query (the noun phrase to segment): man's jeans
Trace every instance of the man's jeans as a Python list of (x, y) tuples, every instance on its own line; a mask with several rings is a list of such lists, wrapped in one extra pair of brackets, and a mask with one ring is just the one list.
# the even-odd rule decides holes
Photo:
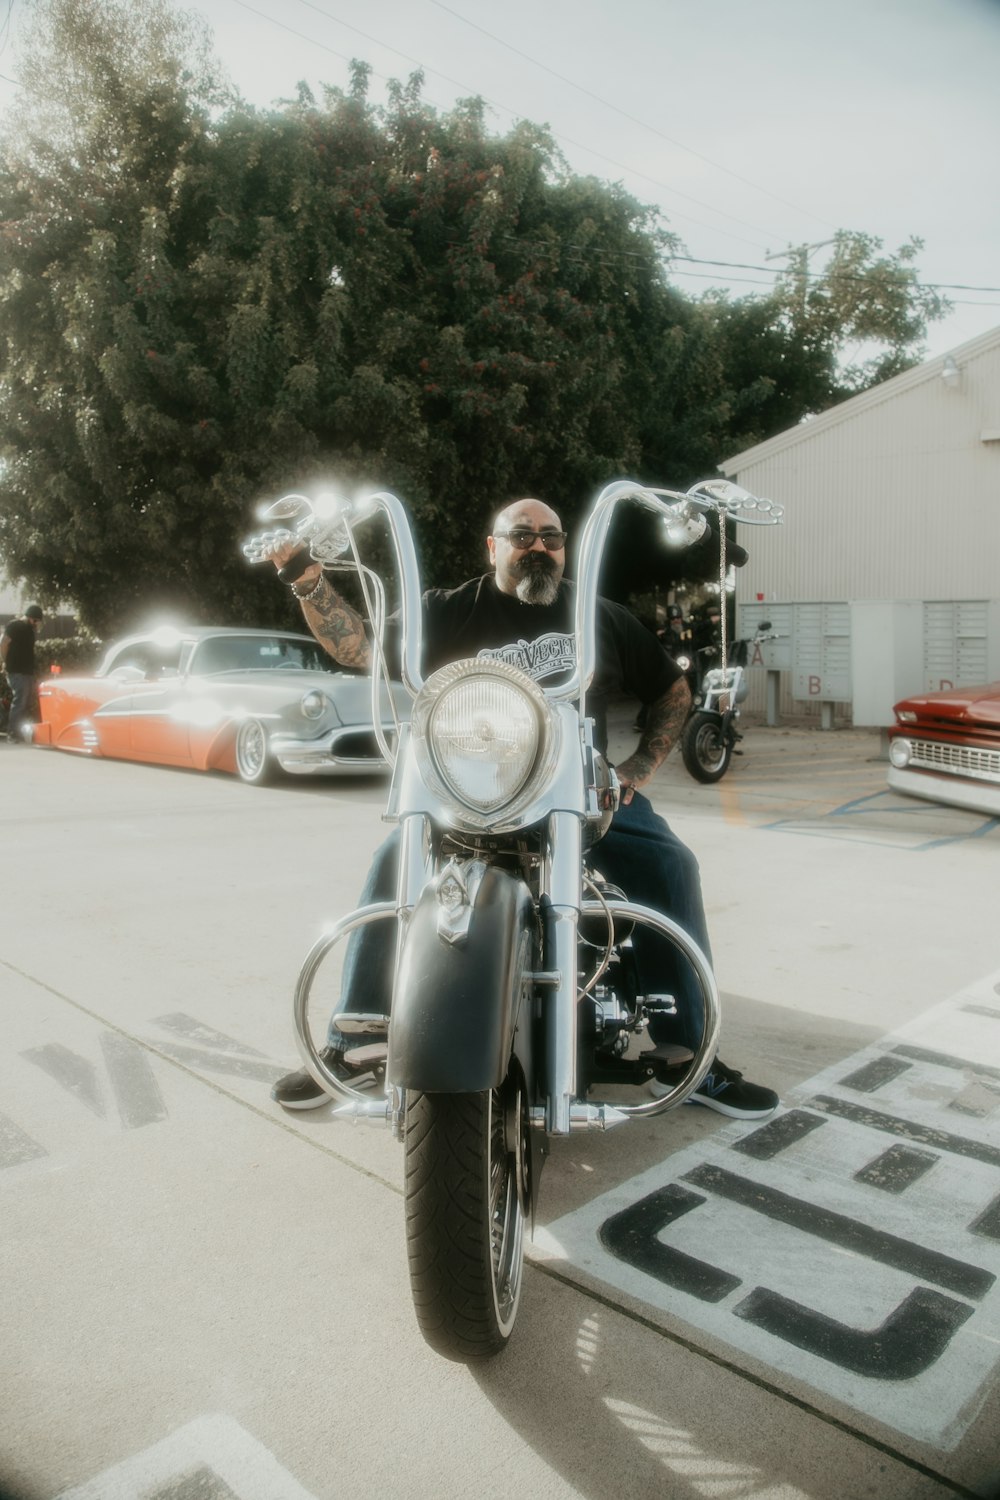
[[(643, 795), (636, 793), (631, 803), (620, 807), (607, 834), (590, 852), (590, 865), (633, 901), (670, 916), (690, 935), (711, 963), (710, 951), (697, 862)], [(678, 1015), (656, 1017), (649, 1026), (653, 1044), (669, 1041), (697, 1049), (703, 1032), (704, 1014), (700, 988), (691, 966), (666, 939), (638, 926), (633, 939), (643, 993), (674, 994)], [(389, 1009), (395, 944), (386, 940), (385, 923), (378, 921), (356, 931), (348, 942), (338, 1011), (384, 1013)], [(391, 900), (395, 897), (399, 834), (396, 830), (375, 854), (359, 904)], [(329, 1038), (332, 1045), (343, 1045), (334, 1014), (331, 1020)]]
[(8, 726), (8, 740), (19, 741), (22, 737), (22, 725), (28, 725), (34, 722), (37, 714), (37, 680), (32, 674), (7, 673), (12, 695)]

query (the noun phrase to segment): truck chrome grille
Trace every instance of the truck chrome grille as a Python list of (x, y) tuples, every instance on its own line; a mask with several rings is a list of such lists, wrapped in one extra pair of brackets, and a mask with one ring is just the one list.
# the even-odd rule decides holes
[(965, 776), (977, 779), (1000, 782), (1000, 749), (992, 750), (963, 746), (937, 741), (912, 739), (911, 767)]

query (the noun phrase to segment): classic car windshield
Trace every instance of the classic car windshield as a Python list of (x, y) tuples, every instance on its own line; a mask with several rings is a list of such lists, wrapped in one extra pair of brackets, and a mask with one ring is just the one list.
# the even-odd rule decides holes
[(289, 669), (316, 671), (332, 673), (338, 670), (336, 663), (317, 643), (308, 640), (282, 636), (212, 636), (196, 645), (190, 668), (193, 673), (204, 675), (250, 670)]
[(182, 645), (180, 641), (166, 643), (153, 639), (144, 639), (127, 643), (108, 659), (101, 670), (106, 675), (123, 668), (132, 668), (141, 671), (148, 681), (164, 676), (176, 675), (179, 668)]

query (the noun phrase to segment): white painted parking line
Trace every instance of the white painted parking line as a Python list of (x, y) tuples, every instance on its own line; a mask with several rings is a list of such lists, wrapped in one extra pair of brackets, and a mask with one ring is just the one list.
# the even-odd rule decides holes
[(130, 1458), (81, 1485), (63, 1493), (57, 1500), (315, 1500), (279, 1463), (271, 1453), (228, 1416), (220, 1414), (198, 1418), (149, 1449)]
[(957, 1443), (976, 1415), (1000, 1366), (1000, 973), (974, 984), (874, 1046), (812, 1078), (785, 1101), (784, 1111), (763, 1125), (730, 1125), (538, 1232), (536, 1248), (692, 1324), (743, 1353), (900, 1432), (946, 1450)]

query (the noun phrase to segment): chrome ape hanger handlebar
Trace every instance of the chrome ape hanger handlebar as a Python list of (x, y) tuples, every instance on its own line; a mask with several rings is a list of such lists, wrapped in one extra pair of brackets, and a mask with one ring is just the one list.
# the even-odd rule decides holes
[(699, 482), (678, 499), (689, 502), (693, 506), (700, 506), (716, 510), (722, 516), (740, 523), (756, 525), (770, 525), (783, 524), (784, 507), (768, 499), (758, 497), (733, 482), (722, 479), (711, 479)]
[(314, 501), (302, 494), (290, 493), (264, 508), (258, 515), (261, 521), (287, 520), (290, 524), (256, 534), (243, 543), (242, 552), (249, 562), (258, 563), (270, 561), (279, 550), (290, 544), (296, 546), (297, 552), (278, 573), (283, 582), (293, 583), (312, 561), (331, 567), (350, 549), (350, 537), (344, 521), (342, 504), (334, 495), (322, 494)]
[[(415, 547), (407, 513), (400, 499), (385, 490), (350, 500), (331, 493), (319, 494), (314, 501), (299, 493), (288, 494), (259, 512), (261, 520), (287, 520), (295, 524), (260, 533), (243, 544), (243, 555), (253, 563), (267, 561), (288, 542), (299, 543), (300, 560), (293, 557), (278, 575), (290, 583), (313, 561), (325, 567), (352, 565), (344, 557), (349, 552), (365, 583), (353, 536), (353, 526), (380, 511), (386, 515), (397, 558), (401, 596), (402, 640), (401, 677), (413, 697), (421, 688), (422, 625), (420, 580)], [(685, 492), (650, 487), (628, 480), (608, 484), (595, 501), (583, 531), (579, 559), (575, 629), (578, 643), (578, 668), (569, 681), (548, 693), (557, 699), (570, 700), (584, 695), (593, 678), (596, 662), (595, 606), (606, 538), (614, 510), (621, 501), (631, 500), (660, 515), (674, 544), (692, 545), (708, 530), (704, 512), (714, 509), (721, 517), (755, 525), (781, 525), (784, 507), (757, 497), (727, 480), (703, 480)], [(375, 629), (381, 651), (381, 621)]]

